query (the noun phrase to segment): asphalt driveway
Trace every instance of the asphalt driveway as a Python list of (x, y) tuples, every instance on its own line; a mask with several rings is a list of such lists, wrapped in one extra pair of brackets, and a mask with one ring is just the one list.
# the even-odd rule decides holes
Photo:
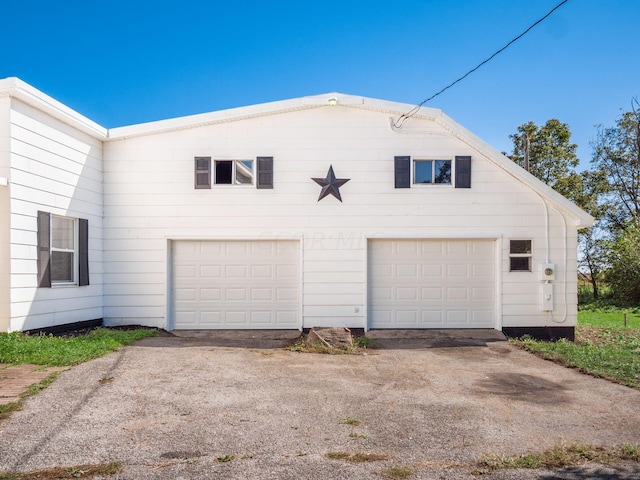
[[(473, 462), (488, 452), (507, 455), (537, 452), (557, 444), (579, 442), (608, 446), (640, 442), (640, 392), (567, 369), (535, 357), (494, 338), (483, 339), (424, 336), (410, 341), (380, 333), (383, 348), (364, 355), (322, 355), (292, 352), (281, 348), (282, 338), (269, 334), (265, 337), (190, 338), (166, 336), (147, 339), (115, 353), (64, 371), (48, 389), (27, 400), (25, 408), (0, 423), (0, 470), (31, 470), (49, 467), (120, 461), (125, 465), (121, 479), (197, 479), (201, 478), (292, 479), (377, 478), (393, 465), (411, 468), (414, 478), (472, 479)], [(483, 478), (497, 479), (538, 478), (595, 478), (627, 479), (640, 478), (640, 468), (633, 464), (549, 472), (503, 471)], [(388, 459), (360, 464), (326, 458), (327, 452), (369, 452)]]

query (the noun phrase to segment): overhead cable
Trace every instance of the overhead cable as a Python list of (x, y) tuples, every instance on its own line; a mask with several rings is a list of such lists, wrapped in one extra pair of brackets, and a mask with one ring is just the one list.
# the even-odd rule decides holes
[(402, 115), (396, 120), (391, 123), (392, 128), (399, 129), (403, 127), (407, 120), (416, 114), (423, 105), (441, 94), (456, 84), (461, 81), (487, 63), (525, 35), (536, 26), (542, 22), (568, 1), (569, 0), (563, 0), (542, 17), (531, 25), (524, 31), (510, 41), (500, 49), (495, 52), (489, 57), (470, 70), (462, 76), (443, 88), (439, 91), (411, 109), (410, 111)]

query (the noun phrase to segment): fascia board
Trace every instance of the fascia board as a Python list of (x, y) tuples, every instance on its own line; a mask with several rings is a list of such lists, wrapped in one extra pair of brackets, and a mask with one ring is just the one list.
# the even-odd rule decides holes
[(595, 222), (594, 218), (571, 201), (528, 172), (490, 145), (443, 113), (436, 121), (458, 138), (474, 148), (486, 158), (518, 181), (525, 185), (542, 197), (550, 202), (557, 208), (569, 214), (578, 220), (578, 228), (584, 228), (592, 226)]
[[(404, 104), (335, 92), (265, 103), (163, 120), (109, 129), (109, 140), (117, 140), (146, 135), (152, 135), (172, 131), (228, 122), (233, 122), (246, 119), (289, 112), (322, 107), (332, 108), (329, 101), (335, 99), (337, 106), (360, 108), (396, 115), (413, 107), (412, 105)], [(442, 112), (438, 109), (422, 108), (422, 115), (427, 114), (431, 118), (439, 116)]]
[(7, 96), (14, 98), (43, 112), (99, 140), (105, 140), (107, 136), (107, 129), (80, 114), (74, 110), (19, 79), (15, 77), (11, 77), (0, 80), (0, 97)]

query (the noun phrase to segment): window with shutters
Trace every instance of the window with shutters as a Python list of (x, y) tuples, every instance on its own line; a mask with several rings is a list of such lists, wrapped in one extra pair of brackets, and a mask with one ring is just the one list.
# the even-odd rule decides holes
[(255, 185), (257, 189), (273, 189), (273, 157), (258, 157), (254, 160), (217, 160), (210, 157), (195, 157), (194, 173), (195, 177), (194, 183), (196, 189), (211, 189), (213, 185)]
[(396, 156), (394, 159), (394, 184), (395, 188), (411, 188), (412, 185), (445, 185), (454, 186), (454, 188), (471, 189), (471, 156), (455, 156), (454, 159), (413, 159), (409, 156)]
[(214, 177), (214, 184), (219, 185), (252, 185), (254, 176), (253, 169), (253, 160), (215, 160)]
[(428, 184), (451, 185), (452, 181), (452, 160), (438, 160), (440, 159), (428, 160), (416, 159), (413, 163), (413, 184)]
[(46, 212), (38, 212), (37, 224), (38, 228), (37, 262), (38, 266), (38, 286), (43, 287), (50, 287), (54, 285), (78, 285), (83, 286), (89, 284), (88, 260), (88, 220), (80, 219), (51, 214)]

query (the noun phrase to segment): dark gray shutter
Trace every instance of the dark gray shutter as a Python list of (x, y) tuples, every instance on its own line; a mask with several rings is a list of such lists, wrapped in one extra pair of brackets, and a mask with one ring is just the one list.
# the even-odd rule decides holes
[(257, 157), (257, 180), (256, 185), (258, 189), (273, 189), (273, 157)]
[(455, 156), (455, 188), (471, 188), (471, 156)]
[(50, 213), (39, 211), (37, 213), (37, 273), (38, 287), (51, 287), (50, 253)]
[(195, 189), (211, 189), (211, 157), (195, 157), (194, 162), (195, 175), (194, 182)]
[(88, 219), (78, 219), (79, 236), (78, 255), (78, 286), (84, 286), (89, 285), (89, 273), (88, 250)]
[(411, 166), (411, 158), (408, 156), (397, 156), (394, 158), (395, 178), (395, 188), (410, 188)]

